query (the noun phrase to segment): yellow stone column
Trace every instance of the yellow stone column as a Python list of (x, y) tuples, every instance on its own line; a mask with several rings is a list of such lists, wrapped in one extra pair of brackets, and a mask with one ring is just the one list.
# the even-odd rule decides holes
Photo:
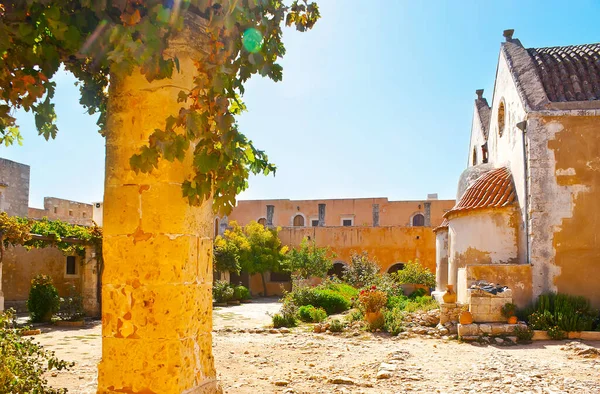
[(106, 139), (106, 169), (104, 207), (104, 269), (102, 281), (102, 359), (99, 365), (98, 393), (143, 393), (148, 394), (213, 393), (217, 391), (212, 351), (212, 214), (210, 201), (199, 207), (191, 207), (182, 196), (181, 184), (191, 172), (191, 156), (187, 157), (184, 163), (161, 161), (158, 168), (149, 174), (135, 174), (129, 164), (129, 159), (145, 143), (155, 128), (164, 128), (166, 117), (177, 114), (182, 104), (177, 102), (178, 92), (193, 87), (194, 68), (193, 59), (198, 59), (202, 43), (201, 20), (187, 16), (185, 31), (171, 41), (170, 50), (180, 59), (181, 73), (174, 72), (173, 79), (149, 82), (137, 71), (125, 78), (111, 77), (108, 128)]

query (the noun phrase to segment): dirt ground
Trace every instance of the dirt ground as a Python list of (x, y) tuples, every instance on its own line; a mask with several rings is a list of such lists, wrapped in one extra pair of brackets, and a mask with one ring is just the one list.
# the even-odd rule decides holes
[[(453, 341), (420, 337), (400, 340), (381, 334), (359, 333), (350, 332), (339, 335), (319, 334), (311, 333), (309, 325), (293, 329), (291, 333), (239, 333), (234, 329), (262, 327), (271, 321), (266, 312), (274, 313), (280, 305), (271, 300), (215, 310), (213, 341), (213, 349), (219, 381), (226, 393), (410, 393), (600, 393), (600, 358), (577, 356), (565, 346), (567, 342), (536, 342), (532, 344), (506, 347), (480, 346)], [(92, 322), (82, 329), (59, 329), (47, 326), (36, 339), (60, 357), (77, 363), (71, 371), (56, 373), (48, 379), (54, 387), (67, 387), (71, 393), (95, 393), (96, 379), (96, 367), (101, 355), (101, 334), (99, 322)], [(383, 366), (392, 371), (387, 379), (375, 378)], [(599, 349), (600, 343), (589, 342), (594, 347)]]

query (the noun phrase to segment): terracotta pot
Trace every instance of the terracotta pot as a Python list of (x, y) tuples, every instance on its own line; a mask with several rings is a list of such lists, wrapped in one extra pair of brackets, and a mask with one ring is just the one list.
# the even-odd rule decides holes
[(366, 312), (365, 315), (365, 320), (370, 324), (372, 324), (377, 321), (383, 317), (383, 313), (380, 311), (376, 311), (378, 312)]
[(463, 311), (459, 316), (459, 323), (463, 325), (473, 324), (473, 318), (471, 312), (467, 311)]
[(508, 324), (517, 324), (518, 320), (519, 319), (515, 316), (510, 316), (512, 317), (508, 318)]
[(453, 289), (453, 285), (447, 285), (447, 289), (442, 296), (444, 303), (456, 303), (457, 298), (456, 294)]

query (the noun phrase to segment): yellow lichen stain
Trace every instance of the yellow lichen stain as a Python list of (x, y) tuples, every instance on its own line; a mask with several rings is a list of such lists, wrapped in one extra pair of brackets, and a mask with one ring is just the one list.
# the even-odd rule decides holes
[(469, 247), (464, 253), (455, 252), (455, 260), (457, 268), (461, 268), (468, 265), (477, 264), (491, 264), (491, 259), (490, 252), (481, 251), (473, 247)]

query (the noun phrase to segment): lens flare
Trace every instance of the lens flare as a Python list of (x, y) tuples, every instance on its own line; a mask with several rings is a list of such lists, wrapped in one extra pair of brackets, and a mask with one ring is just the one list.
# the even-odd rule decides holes
[(249, 28), (243, 33), (242, 42), (244, 47), (248, 52), (253, 53), (260, 51), (262, 44), (263, 39), (262, 35), (258, 30), (253, 28)]

